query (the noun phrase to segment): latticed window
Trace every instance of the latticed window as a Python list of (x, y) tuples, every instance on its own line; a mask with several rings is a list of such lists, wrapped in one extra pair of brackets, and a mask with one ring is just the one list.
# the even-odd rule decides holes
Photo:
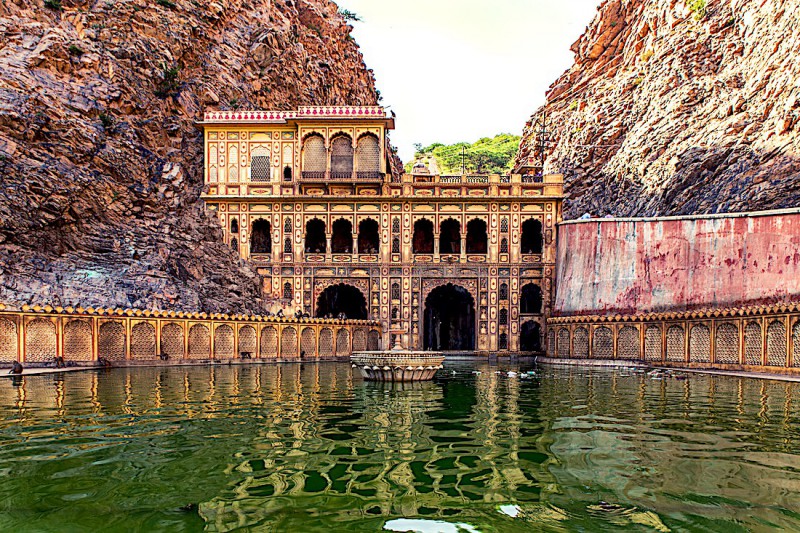
[(689, 354), (691, 362), (710, 362), (710, 330), (705, 324), (699, 324), (693, 326), (690, 331), (689, 342)]
[(292, 245), (291, 238), (287, 237), (284, 241), (284, 253), (292, 253)]
[(289, 300), (293, 299), (293, 288), (291, 283), (290, 282), (286, 282), (283, 287), (283, 298)]
[(592, 351), (594, 358), (603, 359), (613, 359), (613, 334), (611, 329), (602, 325), (594, 331)]
[(507, 350), (508, 348), (508, 337), (506, 333), (501, 333), (499, 336), (499, 341), (498, 348), (501, 350)]
[(235, 237), (233, 238), (232, 238), (230, 243), (231, 247), (233, 250), (238, 252), (238, 241)]
[(251, 181), (256, 182), (266, 182), (270, 181), (270, 157), (266, 155), (253, 155), (251, 159)]
[(499, 314), (499, 325), (503, 326), (508, 324), (508, 310), (504, 308), (501, 308)]
[(730, 323), (723, 323), (717, 327), (715, 347), (715, 362), (719, 363), (734, 364), (739, 363), (739, 331), (737, 325)]
[(292, 222), (290, 218), (286, 218), (284, 224), (284, 233), (289, 234), (292, 232)]
[(352, 142), (349, 137), (341, 135), (334, 138), (331, 144), (331, 169), (332, 177), (348, 177), (352, 175), (353, 169), (353, 153)]
[(685, 335), (684, 330), (681, 326), (673, 325), (667, 331), (666, 361), (679, 362), (684, 360), (685, 356)]
[(506, 218), (502, 218), (501, 221), (501, 230), (500, 228), (501, 233), (508, 233), (508, 219)]
[(645, 359), (649, 361), (661, 361), (662, 357), (662, 338), (661, 329), (656, 326), (648, 326), (645, 332)]
[(509, 250), (508, 244), (508, 240), (507, 238), (503, 238), (501, 239), (500, 248), (500, 253), (508, 253), (508, 248)]
[(508, 286), (505, 282), (500, 285), (499, 292), (499, 299), (502, 300), (507, 300), (508, 298)]
[(583, 327), (579, 327), (574, 332), (573, 352), (572, 357), (577, 358), (588, 358), (589, 350), (588, 330)]
[(391, 317), (394, 321), (395, 320), (397, 319), (399, 315), (399, 311), (397, 307), (394, 307), (392, 308)]
[(396, 283), (392, 283), (391, 290), (391, 299), (394, 300), (399, 300), (400, 298), (400, 287), (399, 283), (394, 282)]
[(396, 237), (392, 239), (392, 253), (395, 254), (399, 254), (400, 252), (400, 239)]
[[(0, 318), (0, 361), (7, 362), (13, 361), (17, 359), (17, 327), (15, 323), (6, 319)], [(102, 325), (101, 327), (101, 336), (102, 334)]]
[(325, 173), (327, 164), (327, 155), (323, 138), (318, 135), (313, 135), (305, 139), (302, 152), (303, 160), (303, 172), (318, 172)]
[(368, 134), (361, 136), (358, 140), (356, 150), (356, 167), (359, 177), (375, 177), (380, 171), (380, 146), (377, 137)]
[(228, 178), (229, 182), (238, 182), (238, 167), (239, 163), (238, 158), (238, 150), (236, 146), (232, 145), (229, 149), (229, 157), (228, 162), (230, 165), (228, 172)]
[(631, 360), (635, 360), (640, 358), (640, 337), (639, 330), (632, 326), (625, 326), (619, 331), (618, 338), (618, 345), (616, 357), (620, 359)]
[(400, 220), (398, 217), (394, 217), (392, 223), (392, 232), (395, 233), (399, 233), (400, 231)]
[(782, 366), (786, 365), (787, 347), (786, 328), (785, 323), (781, 320), (775, 320), (768, 325), (767, 332), (767, 365), (772, 366)]

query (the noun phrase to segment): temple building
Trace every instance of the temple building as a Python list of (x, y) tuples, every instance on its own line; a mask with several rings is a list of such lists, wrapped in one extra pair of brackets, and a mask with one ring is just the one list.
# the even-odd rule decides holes
[(551, 307), (555, 261), (555, 233), (562, 216), (563, 180), (560, 175), (520, 174), (506, 175), (436, 175), (424, 166), (415, 166), (411, 173), (394, 172), (388, 135), (395, 121), (382, 107), (304, 107), (288, 111), (207, 111), (201, 124), (205, 140), (205, 202), (217, 215), (224, 230), (226, 242), (263, 275), (265, 296), (280, 301), (287, 312), (304, 311), (312, 316), (375, 319), (383, 322), (383, 347), (399, 343), (411, 348), (496, 354), (543, 351), (544, 323)]

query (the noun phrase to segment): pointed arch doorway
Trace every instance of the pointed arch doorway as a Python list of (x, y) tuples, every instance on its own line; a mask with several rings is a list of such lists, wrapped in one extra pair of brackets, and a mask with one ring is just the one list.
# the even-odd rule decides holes
[(468, 290), (461, 286), (448, 283), (432, 290), (425, 300), (423, 349), (450, 351), (473, 351), (475, 347), (475, 303), (474, 299)]

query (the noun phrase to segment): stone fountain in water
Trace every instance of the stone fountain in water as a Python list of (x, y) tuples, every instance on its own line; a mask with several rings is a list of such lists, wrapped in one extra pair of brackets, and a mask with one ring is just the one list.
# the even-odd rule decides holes
[(402, 335), (397, 335), (395, 345), (391, 350), (354, 352), (351, 356), (351, 361), (353, 368), (358, 368), (365, 380), (372, 381), (395, 382), (425, 381), (433, 379), (437, 371), (442, 368), (442, 364), (445, 358), (442, 352), (430, 351), (417, 351), (405, 349), (401, 343)]

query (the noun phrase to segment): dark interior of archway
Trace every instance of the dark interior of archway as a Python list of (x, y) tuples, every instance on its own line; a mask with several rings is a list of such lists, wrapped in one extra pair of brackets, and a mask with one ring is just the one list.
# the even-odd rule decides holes
[(460, 223), (453, 219), (448, 219), (443, 221), (440, 228), (440, 254), (459, 254), (461, 250)]
[(520, 312), (523, 314), (540, 314), (542, 306), (542, 293), (540, 287), (532, 282), (523, 286), (521, 292)]
[(338, 284), (327, 287), (319, 296), (317, 302), (316, 317), (321, 318), (328, 316), (337, 317), (342, 313), (349, 319), (360, 319), (364, 320), (368, 318), (366, 299), (360, 290), (350, 285), (342, 284)]
[(486, 254), (488, 249), (487, 242), (488, 241), (486, 224), (483, 220), (477, 219), (472, 219), (467, 225), (466, 250), (467, 254)]
[(351, 222), (345, 219), (339, 219), (334, 222), (332, 227), (333, 231), (331, 243), (332, 253), (352, 253), (353, 244), (352, 227)]
[(251, 239), (251, 253), (256, 254), (268, 254), (272, 252), (271, 239), (271, 226), (269, 222), (260, 218), (254, 222), (252, 226)]
[(538, 323), (533, 321), (526, 321), (521, 325), (520, 344), (520, 350), (524, 352), (541, 352), (541, 342), (540, 327)]
[(309, 220), (306, 226), (305, 248), (307, 253), (326, 253), (326, 245), (325, 224), (322, 220), (316, 219)]
[(424, 349), (441, 350), (447, 351), (456, 350), (470, 351), (475, 349), (475, 311), (474, 300), (468, 291), (462, 287), (450, 284), (433, 289), (425, 303), (424, 328)]
[(522, 224), (521, 249), (521, 253), (526, 254), (541, 254), (543, 246), (542, 227), (541, 222), (535, 219), (528, 219)]
[(422, 219), (415, 222), (412, 247), (413, 253), (418, 254), (432, 254), (434, 250), (434, 241), (433, 224), (430, 220)]
[(377, 254), (379, 250), (379, 230), (377, 221), (370, 219), (366, 219), (359, 223), (358, 246), (358, 254)]

